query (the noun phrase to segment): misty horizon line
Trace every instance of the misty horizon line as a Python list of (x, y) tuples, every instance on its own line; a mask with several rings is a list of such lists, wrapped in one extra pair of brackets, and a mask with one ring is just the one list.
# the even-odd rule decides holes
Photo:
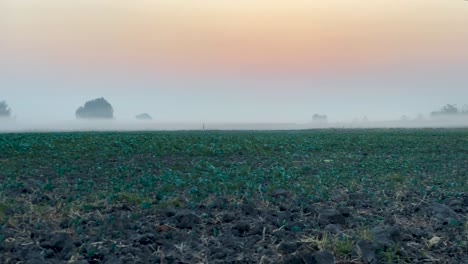
[(199, 122), (195, 121), (187, 122), (174, 122), (151, 120), (123, 120), (113, 119), (101, 120), (97, 119), (91, 120), (82, 120), (78, 119), (65, 121), (53, 120), (42, 122), (23, 122), (12, 119), (0, 121), (0, 133), (44, 132), (89, 132), (96, 131), (100, 132), (135, 131), (193, 131), (234, 130), (238, 131), (247, 130), (300, 130), (323, 129), (348, 129), (411, 128), (468, 128), (468, 116), (444, 116), (415, 120), (393, 120), (389, 121), (381, 120), (360, 120), (356, 121), (316, 122), (311, 121), (302, 123), (296, 122), (231, 122), (227, 121), (221, 122)]
[(245, 120), (233, 120), (228, 117), (222, 117), (217, 120), (213, 120), (208, 117), (194, 117), (190, 120), (174, 120), (155, 119), (148, 113), (139, 114), (130, 118), (122, 118), (114, 115), (114, 108), (105, 98), (101, 97), (88, 101), (76, 110), (74, 119), (70, 118), (50, 118), (20, 119), (17, 115), (11, 116), (11, 110), (5, 101), (0, 101), (0, 118), (0, 131), (8, 132), (35, 131), (66, 131), (97, 130), (114, 131), (123, 130), (127, 131), (142, 130), (203, 130), (207, 129), (224, 130), (269, 130), (329, 128), (348, 128), (415, 127), (468, 127), (468, 106), (460, 110), (455, 104), (447, 104), (438, 110), (432, 112), (428, 115), (419, 114), (412, 118), (405, 114), (401, 115), (398, 119), (394, 118), (389, 119), (377, 118), (369, 119), (366, 113), (359, 118), (352, 117), (347, 120), (330, 120), (326, 114), (315, 113), (305, 120), (297, 121), (292, 121), (292, 116), (274, 120), (269, 119)]
[[(127, 116), (97, 117), (90, 117), (82, 118), (84, 117), (64, 118), (55, 118), (50, 121), (57, 122), (71, 121), (82, 122), (101, 122), (130, 121), (152, 123), (156, 122), (159, 123), (233, 123), (289, 123), (293, 124), (316, 123), (343, 123), (376, 122), (391, 122), (398, 121), (402, 122), (425, 121), (449, 119), (463, 119), (468, 118), (468, 112), (448, 113), (440, 113), (434, 116), (434, 112), (427, 114), (407, 115), (405, 114), (401, 115), (397, 118), (368, 118), (368, 115), (362, 115), (359, 117), (347, 118), (339, 120), (332, 117), (331, 122), (328, 118), (330, 117), (326, 114), (322, 114), (316, 113), (312, 115), (310, 119), (302, 121), (283, 121), (279, 122), (275, 121), (249, 121), (239, 120), (235, 121), (217, 120), (211, 120), (207, 119), (206, 121), (202, 119), (194, 120), (176, 120), (170, 121), (162, 119), (154, 119), (147, 113), (142, 113), (135, 115), (132, 117)], [(27, 121), (38, 120), (37, 118), (29, 117), (21, 117), (17, 115), (5, 116), (0, 116), (0, 121), (5, 122), (11, 121), (10, 122), (26, 120)], [(148, 115), (151, 119), (138, 119), (142, 115)], [(315, 116), (320, 118), (318, 120), (314, 120)]]
[(329, 124), (348, 124), (376, 122), (390, 122), (395, 123), (422, 122), (426, 120), (434, 121), (435, 120), (445, 122), (443, 119), (453, 120), (464, 119), (468, 116), (468, 105), (459, 108), (456, 104), (447, 104), (438, 110), (424, 114), (420, 112), (416, 113), (407, 114), (400, 112), (388, 115), (385, 117), (374, 114), (376, 112), (362, 113), (345, 117), (340, 113), (332, 113), (331, 118), (322, 112), (315, 112), (312, 116), (313, 111), (306, 111), (310, 113), (309, 117), (303, 112), (299, 115), (284, 115), (280, 118), (262, 117), (242, 119), (243, 118), (234, 118), (227, 116), (222, 116), (222, 113), (218, 112), (219, 117), (215, 119), (209, 116), (198, 115), (191, 118), (171, 118), (168, 113), (162, 114), (155, 119), (147, 112), (134, 115), (114, 115), (114, 107), (103, 97), (87, 101), (75, 111), (74, 119), (71, 115), (67, 116), (46, 118), (40, 117), (35, 117), (34, 114), (23, 113), (23, 116), (17, 116), (8, 105), (6, 101), (0, 101), (0, 120), (8, 120), (11, 122), (27, 122), (33, 124), (38, 124), (46, 122), (71, 122), (75, 121), (84, 122), (130, 122), (135, 121), (139, 123), (184, 123), (188, 124), (197, 123), (236, 124), (259, 124), (263, 123), (272, 124)]

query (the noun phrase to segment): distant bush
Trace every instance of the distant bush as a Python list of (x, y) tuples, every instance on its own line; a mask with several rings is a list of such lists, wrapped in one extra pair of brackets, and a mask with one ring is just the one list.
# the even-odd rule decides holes
[(327, 117), (326, 115), (314, 114), (312, 117), (312, 121), (318, 123), (326, 123), (327, 121)]
[(468, 105), (464, 105), (463, 109), (461, 111), (462, 114), (468, 114)]
[(113, 119), (113, 108), (111, 104), (103, 98), (99, 98), (86, 102), (83, 106), (78, 108), (76, 112), (76, 118), (81, 119)]
[(142, 113), (144, 114), (140, 114), (135, 117), (136, 119), (141, 120), (152, 120), (152, 117), (147, 113)]
[(0, 101), (0, 118), (4, 118), (12, 116), (11, 115), (11, 109), (10, 109), (5, 101)]
[(468, 114), (468, 107), (466, 106), (465, 105), (464, 109), (458, 109), (456, 105), (452, 104), (447, 104), (438, 111), (435, 111), (431, 112), (431, 116), (433, 117), (442, 116), (449, 116), (464, 115)]

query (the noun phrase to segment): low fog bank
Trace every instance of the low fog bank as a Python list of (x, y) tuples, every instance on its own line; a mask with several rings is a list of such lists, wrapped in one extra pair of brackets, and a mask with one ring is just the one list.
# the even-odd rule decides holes
[(91, 121), (77, 120), (66, 121), (44, 122), (27, 122), (21, 121), (9, 120), (7, 121), (0, 121), (0, 133), (23, 132), (58, 132), (91, 131), (171, 131), (194, 130), (280, 130), (301, 129), (300, 125), (295, 124), (277, 123), (210, 123), (188, 122), (168, 122), (146, 121), (132, 120), (128, 121), (116, 120), (95, 120)]
[(28, 132), (63, 132), (86, 131), (169, 131), (192, 130), (289, 130), (312, 129), (335, 128), (468, 128), (468, 116), (449, 117), (440, 117), (421, 120), (407, 120), (373, 121), (365, 120), (346, 122), (319, 122), (297, 123), (230, 123), (214, 122), (208, 123), (194, 122), (176, 123), (152, 121), (132, 120), (95, 120), (91, 121), (79, 120), (49, 121), (29, 121), (9, 119), (0, 120), (0, 133)]
[[(191, 120), (200, 120), (185, 122), (163, 122), (157, 119), (155, 121), (149, 113), (141, 113), (132, 118), (114, 115), (114, 109), (111, 103), (104, 98), (100, 97), (87, 101), (75, 111), (75, 119), (60, 120), (43, 118), (35, 119), (31, 116), (25, 118), (18, 119), (5, 101), (0, 101), (0, 133), (11, 132), (62, 132), (85, 131), (157, 131), (198, 130), (291, 130), (337, 128), (445, 128), (468, 127), (468, 105), (460, 108), (453, 104), (447, 104), (438, 110), (432, 112), (428, 115), (419, 114), (415, 119), (403, 114), (399, 119), (384, 121), (382, 115), (375, 115), (376, 119), (368, 119), (366, 115), (362, 119), (344, 120), (337, 121), (340, 116), (333, 116), (330, 120), (325, 113), (314, 113), (308, 121), (304, 118), (302, 123), (269, 122), (265, 121), (245, 123), (228, 121), (214, 122), (206, 122), (206, 118), (214, 118), (208, 115)], [(293, 120), (298, 116), (292, 115), (282, 115), (269, 120)], [(232, 116), (222, 115), (217, 120), (231, 120)], [(262, 120), (258, 117), (252, 120)], [(245, 112), (248, 116), (251, 112)]]

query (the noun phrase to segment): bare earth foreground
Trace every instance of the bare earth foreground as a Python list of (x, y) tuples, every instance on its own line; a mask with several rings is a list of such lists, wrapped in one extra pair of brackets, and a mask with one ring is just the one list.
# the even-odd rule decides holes
[(0, 263), (321, 263), (468, 263), (468, 129), (327, 130), (274, 132), (169, 132), (0, 134)]

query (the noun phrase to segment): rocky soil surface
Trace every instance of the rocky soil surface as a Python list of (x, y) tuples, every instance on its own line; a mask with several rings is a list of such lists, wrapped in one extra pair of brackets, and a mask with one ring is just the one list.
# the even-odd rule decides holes
[[(328, 199), (301, 206), (296, 205), (299, 198), (279, 189), (270, 199), (243, 201), (220, 197), (211, 198), (195, 207), (180, 205), (173, 208), (144, 209), (127, 204), (92, 208), (85, 213), (81, 211), (67, 215), (55, 215), (49, 219), (20, 219), (21, 215), (12, 215), (9, 222), (0, 227), (0, 263), (104, 263), (108, 264), (127, 263), (281, 263), (287, 264), (306, 263), (328, 264), (337, 263), (468, 263), (468, 194), (461, 194), (456, 197), (446, 197), (442, 194), (421, 196), (412, 192), (391, 194), (392, 200), (378, 201), (374, 197), (385, 194), (371, 194), (338, 192)], [(36, 195), (25, 190), (16, 194), (31, 197), (31, 202), (37, 204), (54, 204), (53, 208), (44, 206), (44, 210), (53, 210), (61, 206), (61, 201), (51, 201), (51, 197)]]

